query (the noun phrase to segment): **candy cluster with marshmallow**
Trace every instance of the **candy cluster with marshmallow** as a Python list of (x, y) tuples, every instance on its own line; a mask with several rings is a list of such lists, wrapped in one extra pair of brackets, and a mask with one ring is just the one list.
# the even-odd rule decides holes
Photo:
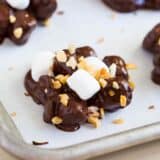
[(134, 88), (134, 84), (129, 78), (127, 66), (128, 66), (122, 58), (118, 56), (107, 56), (102, 60), (97, 57), (95, 51), (91, 47), (87, 46), (76, 48), (72, 45), (67, 49), (55, 52), (44, 52), (40, 54), (35, 59), (32, 64), (31, 69), (27, 74), (25, 78), (25, 85), (26, 89), (36, 103), (44, 105), (44, 120), (48, 123), (53, 123), (57, 127), (63, 130), (68, 131), (74, 131), (78, 129), (80, 125), (87, 122), (91, 124), (97, 128), (100, 124), (100, 119), (102, 119), (104, 115), (104, 111), (112, 112), (118, 109), (124, 108), (130, 104), (132, 97), (132, 93)]

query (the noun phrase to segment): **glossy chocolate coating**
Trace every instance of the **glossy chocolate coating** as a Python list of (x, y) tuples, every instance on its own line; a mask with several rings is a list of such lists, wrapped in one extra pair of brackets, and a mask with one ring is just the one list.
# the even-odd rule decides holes
[(120, 57), (118, 56), (108, 56), (104, 57), (103, 61), (108, 67), (112, 65), (112, 64), (116, 64), (117, 68), (116, 75), (117, 77), (121, 77), (128, 80), (129, 77), (128, 72), (127, 70), (125, 61)]
[[(116, 111), (118, 109), (123, 108), (120, 104), (120, 96), (122, 95), (126, 97), (127, 99), (127, 103), (126, 105), (130, 104), (132, 97), (132, 90), (129, 86), (129, 85), (128, 81), (120, 77), (116, 77), (118, 78), (109, 79), (107, 85), (104, 89), (102, 89), (92, 98), (88, 101), (89, 106), (90, 105), (99, 106), (97, 107), (102, 107), (106, 110), (110, 112)], [(113, 86), (113, 82), (117, 82), (119, 86), (119, 89), (115, 89)], [(111, 96), (110, 93), (110, 92), (114, 92), (115, 95)]]
[(57, 8), (57, 4), (56, 0), (31, 0), (31, 5), (30, 5), (32, 13), (35, 15), (36, 19), (42, 21), (48, 19), (50, 16), (51, 18), (51, 16), (56, 9)]
[(1, 44), (7, 35), (7, 30), (8, 32), (7, 28), (8, 30), (9, 20), (10, 9), (7, 5), (7, 4), (0, 2), (0, 42)]
[[(21, 10), (14, 9), (10, 6), (9, 6), (5, 0), (1, 0), (0, 3), (0, 43), (2, 43), (6, 37), (12, 40), (15, 44), (20, 45), (26, 43), (30, 36), (32, 32), (35, 28), (37, 24), (37, 21), (43, 21), (49, 18), (54, 12), (57, 7), (57, 3), (56, 0), (31, 0), (30, 6), (27, 9)], [(17, 38), (16, 38), (13, 33), (15, 29), (19, 28), (20, 27), (23, 31), (23, 35)], [(10, 17), (11, 15), (13, 19), (14, 17), (14, 21), (12, 22), (11, 23)]]
[(160, 0), (102, 0), (104, 3), (113, 9), (120, 12), (130, 12), (134, 11), (138, 9), (156, 9), (154, 10), (160, 9)]
[[(64, 75), (68, 74), (70, 75), (77, 69), (73, 69), (70, 67), (66, 66), (66, 63), (59, 62), (55, 57), (55, 61), (53, 65), (53, 70), (55, 75), (60, 74), (64, 74)], [(78, 62), (78, 60), (81, 56), (82, 57), (94, 56), (96, 55), (94, 50), (91, 47), (87, 46), (83, 46), (85, 47), (81, 47), (76, 49), (74, 54), (72, 54), (72, 57), (73, 55)], [(68, 50), (66, 49), (64, 50), (66, 54), (68, 59), (69, 59), (70, 55), (71, 55)]]
[(156, 53), (160, 54), (160, 24), (157, 24), (146, 36), (143, 42), (143, 48), (154, 54), (158, 54)]
[[(101, 87), (100, 91), (96, 94), (90, 99), (86, 101), (79, 98), (79, 97), (66, 83), (62, 85), (59, 89), (55, 89), (53, 85), (53, 80), (54, 82), (56, 78), (54, 76), (42, 75), (37, 82), (33, 81), (30, 70), (26, 75), (25, 80), (25, 87), (29, 94), (37, 104), (42, 104), (44, 107), (44, 112), (43, 117), (45, 122), (50, 123), (53, 117), (59, 117), (63, 120), (61, 124), (55, 126), (65, 131), (74, 131), (79, 129), (81, 124), (86, 123), (88, 118), (90, 115), (90, 111), (88, 107), (95, 106), (98, 108), (103, 108), (107, 111), (111, 112), (115, 111), (120, 108), (122, 108), (120, 102), (120, 97), (121, 95), (125, 96), (127, 101), (126, 106), (131, 102), (133, 90), (129, 86), (128, 77), (128, 73), (124, 72), (122, 68), (125, 68), (126, 64), (122, 58), (117, 56), (105, 56), (104, 61), (107, 65), (111, 65), (114, 62), (117, 66), (117, 73), (115, 78), (106, 79), (108, 85), (104, 88)], [(68, 50), (64, 50), (68, 58), (74, 56), (77, 62), (79, 57), (95, 56), (96, 55), (93, 49), (85, 46), (86, 47), (77, 48), (74, 54), (70, 54)], [(68, 67), (64, 64), (63, 69), (60, 62), (56, 67), (58, 68), (53, 67), (53, 73), (54, 75), (66, 73), (65, 74), (70, 74), (75, 70), (68, 71)], [(68, 94), (69, 100), (67, 106), (63, 105), (60, 100), (60, 94)], [(112, 84), (116, 82), (119, 88), (117, 88)], [(116, 94), (112, 96), (109, 93), (111, 91)], [(58, 62), (59, 60), (55, 61), (53, 66)], [(97, 117), (100, 118), (100, 116)]]
[[(9, 31), (8, 35), (11, 40), (16, 44), (18, 45), (22, 45), (22, 44), (26, 43), (35, 27), (36, 27), (37, 23), (36, 19), (30, 14), (28, 12), (24, 11), (16, 11), (14, 15), (16, 18), (16, 22), (12, 24), (10, 24)], [(17, 28), (21, 28), (23, 32), (21, 37), (20, 38), (16, 38), (14, 34), (14, 32)]]

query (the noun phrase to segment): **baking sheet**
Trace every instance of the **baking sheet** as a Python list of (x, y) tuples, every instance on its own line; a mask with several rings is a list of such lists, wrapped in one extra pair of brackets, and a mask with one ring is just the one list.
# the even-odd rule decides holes
[[(141, 49), (141, 44), (145, 35), (155, 24), (159, 22), (160, 16), (160, 12), (148, 11), (140, 11), (128, 14), (119, 14), (114, 12), (109, 9), (99, 0), (79, 0), (75, 1), (71, 0), (59, 0), (59, 11), (64, 11), (64, 15), (59, 15), (55, 14), (52, 18), (51, 25), (47, 28), (40, 27), (33, 33), (29, 43), (21, 47), (16, 47), (7, 40), (4, 45), (0, 47), (0, 74), (0, 99), (4, 105), (9, 114), (16, 112), (16, 116), (12, 117), (21, 134), (26, 142), (30, 143), (34, 140), (39, 141), (49, 141), (49, 145), (43, 146), (49, 148), (58, 148), (65, 147), (99, 138), (142, 126), (160, 121), (160, 100), (158, 103), (159, 95), (159, 87), (151, 82), (150, 77), (150, 73), (152, 69), (152, 56), (148, 54)], [(23, 86), (23, 82), (24, 76), (30, 67), (31, 62), (36, 54), (40, 51), (47, 50), (53, 50), (53, 51), (65, 48), (72, 43), (78, 46), (89, 44), (93, 47), (101, 58), (106, 55), (115, 54), (122, 56), (128, 62), (137, 63), (138, 69), (131, 72), (131, 76), (137, 85), (131, 105), (127, 108), (111, 114), (107, 113), (104, 120), (103, 119), (101, 128), (95, 129), (88, 125), (81, 126), (81, 129), (75, 132), (71, 133), (64, 132), (57, 129), (54, 126), (44, 123), (42, 119), (43, 110), (41, 106), (36, 105), (30, 98), (24, 95), (25, 90)], [(126, 121), (123, 125), (113, 125), (111, 121), (117, 118), (122, 118)], [(152, 105), (156, 106), (154, 110), (149, 110), (148, 107)], [(104, 43), (99, 43), (98, 41), (104, 38)]]

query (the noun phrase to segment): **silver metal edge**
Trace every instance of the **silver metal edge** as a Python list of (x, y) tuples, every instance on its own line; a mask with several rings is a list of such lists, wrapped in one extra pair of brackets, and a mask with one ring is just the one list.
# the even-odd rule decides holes
[(59, 149), (44, 149), (28, 144), (24, 142), (21, 135), (6, 111), (5, 110), (2, 104), (0, 102), (0, 146), (7, 151), (12, 154), (22, 159), (26, 160), (30, 159), (31, 160), (54, 160), (65, 160), (79, 160), (86, 159), (120, 150), (129, 147), (133, 146), (158, 139), (160, 138), (160, 123), (156, 123), (124, 132), (110, 136), (83, 143), (76, 145)]

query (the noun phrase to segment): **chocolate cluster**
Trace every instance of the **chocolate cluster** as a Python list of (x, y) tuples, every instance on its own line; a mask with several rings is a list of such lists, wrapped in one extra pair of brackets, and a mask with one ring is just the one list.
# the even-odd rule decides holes
[(134, 11), (138, 9), (152, 9), (156, 10), (160, 9), (160, 1), (158, 0), (103, 0), (104, 3), (108, 6), (117, 11), (122, 12), (130, 12)]
[[(32, 69), (26, 75), (24, 84), (26, 89), (28, 93), (37, 104), (42, 104), (44, 107), (44, 112), (43, 117), (45, 122), (53, 124), (60, 129), (66, 131), (74, 131), (80, 128), (80, 124), (90, 123), (95, 127), (99, 127), (101, 119), (104, 117), (104, 112), (107, 111), (112, 112), (118, 109), (122, 109), (129, 105), (132, 99), (133, 85), (130, 81), (125, 61), (121, 57), (117, 56), (106, 56), (103, 60), (104, 64), (109, 67), (109, 71), (102, 68), (93, 73), (92, 67), (86, 64), (85, 58), (90, 57), (96, 57), (96, 53), (92, 48), (88, 46), (77, 48), (72, 48), (66, 49), (62, 51), (57, 52), (53, 60), (53, 64), (51, 67), (51, 74), (41, 75), (38, 81), (35, 81), (32, 76)], [(96, 79), (100, 87), (99, 91), (92, 96), (88, 99), (83, 99), (69, 86), (67, 82), (69, 78), (73, 76), (76, 71), (81, 69), (85, 70)], [(92, 89), (91, 82), (87, 82), (89, 87)], [(84, 93), (87, 92), (87, 88), (82, 88)], [(82, 82), (84, 77), (80, 77)]]
[(154, 58), (153, 59), (154, 68), (152, 72), (152, 79), (156, 84), (160, 84), (160, 24), (157, 24), (146, 36), (143, 42), (143, 48), (153, 54)]
[(22, 44), (26, 43), (30, 36), (32, 32), (35, 28), (37, 26), (37, 22), (42, 22), (48, 19), (52, 15), (55, 10), (57, 6), (57, 4), (56, 0), (30, 0), (30, 2), (29, 6), (25, 9), (18, 9), (14, 8), (7, 3), (7, 0), (1, 0), (0, 3), (0, 43), (3, 43), (4, 39), (7, 38), (8, 38), (13, 42), (18, 45), (22, 45)]

